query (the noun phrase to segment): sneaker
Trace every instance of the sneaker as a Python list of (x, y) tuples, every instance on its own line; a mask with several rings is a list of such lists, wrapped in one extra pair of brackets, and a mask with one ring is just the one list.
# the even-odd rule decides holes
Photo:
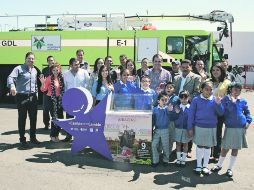
[(227, 176), (231, 178), (232, 176), (233, 178), (233, 171), (230, 169), (228, 169), (226, 173)]
[(70, 137), (66, 136), (66, 138), (60, 141), (65, 142), (69, 142), (73, 139)]
[(213, 172), (218, 172), (223, 168), (221, 167), (217, 165), (216, 165), (210, 170)]
[(57, 137), (50, 137), (52, 142), (59, 142), (59, 138)]
[(24, 149), (24, 150), (29, 148), (29, 146), (27, 142), (25, 141), (24, 141), (20, 143), (20, 149)]
[(212, 172), (206, 167), (205, 166), (202, 170), (202, 174), (204, 175), (208, 175)]
[(30, 143), (34, 144), (38, 144), (36, 145), (40, 144), (40, 140), (39, 142), (36, 138), (31, 138), (30, 141)]

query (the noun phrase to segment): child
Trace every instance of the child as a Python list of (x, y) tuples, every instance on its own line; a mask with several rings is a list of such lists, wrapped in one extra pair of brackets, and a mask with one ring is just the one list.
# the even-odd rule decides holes
[(228, 96), (225, 96), (222, 100), (222, 104), (224, 108), (225, 128), (224, 135), (222, 141), (222, 148), (218, 163), (212, 169), (213, 172), (217, 172), (221, 170), (223, 162), (229, 150), (232, 149), (231, 155), (228, 168), (226, 174), (227, 176), (232, 177), (234, 172), (232, 171), (239, 149), (248, 147), (246, 137), (246, 130), (249, 126), (252, 120), (248, 106), (246, 101), (238, 96), (240, 96), (242, 87), (241, 84), (233, 82), (229, 85), (228, 90)]
[[(201, 172), (205, 175), (209, 175), (211, 171), (207, 168), (211, 152), (211, 148), (217, 144), (216, 137), (217, 116), (223, 114), (223, 111), (221, 103), (221, 97), (214, 98), (212, 95), (212, 90), (213, 86), (212, 82), (208, 81), (201, 84), (201, 94), (193, 99), (190, 108), (188, 116), (188, 123), (187, 127), (188, 129), (189, 137), (193, 137), (193, 130), (195, 131), (193, 141), (197, 145), (196, 152), (197, 166), (195, 172), (200, 176)], [(202, 157), (203, 159), (203, 167), (202, 164)]]
[(137, 94), (135, 98), (135, 106), (136, 110), (151, 110), (153, 105), (154, 105), (157, 99), (157, 95), (155, 91), (154, 90), (150, 88), (151, 81), (149, 76), (143, 75), (141, 81), (141, 88), (137, 88), (137, 92), (134, 94)]
[(169, 112), (168, 108), (166, 104), (168, 100), (167, 95), (164, 93), (160, 93), (158, 96), (158, 106), (154, 108), (153, 109), (153, 127), (155, 127), (153, 135), (152, 144), (152, 154), (153, 160), (152, 167), (156, 167), (159, 163), (159, 155), (158, 148), (160, 141), (161, 141), (163, 152), (163, 165), (167, 167), (169, 160), (169, 132), (168, 128), (169, 118)]
[[(168, 100), (167, 105), (169, 105), (176, 106), (179, 100), (179, 98), (175, 93), (175, 86), (172, 82), (168, 82), (165, 86), (164, 91), (167, 95), (168, 96)], [(172, 119), (169, 123), (169, 153), (171, 155), (173, 147), (174, 140), (175, 136), (174, 138), (175, 128), (175, 124), (173, 120)]]
[[(190, 140), (187, 133), (187, 126), (188, 114), (190, 105), (189, 102), (190, 96), (188, 91), (184, 90), (185, 91), (181, 91), (179, 95), (180, 102), (179, 109), (176, 105), (175, 110), (176, 116), (175, 114), (172, 116), (176, 117), (176, 120), (174, 121), (175, 125), (175, 133), (174, 138), (176, 142), (176, 151), (177, 158), (176, 165), (179, 166), (185, 166), (185, 163), (187, 155), (188, 147), (188, 143)], [(183, 145), (183, 154), (181, 150), (181, 149)], [(181, 155), (182, 153), (182, 157), (181, 159)]]
[(130, 71), (127, 69), (123, 69), (122, 71), (121, 69), (120, 76), (121, 76), (120, 81), (119, 81), (113, 85), (114, 89), (114, 109), (126, 110), (130, 109), (131, 111), (134, 107), (134, 102), (133, 98), (131, 94), (135, 93), (136, 89), (136, 88), (132, 83), (128, 81), (128, 78), (130, 74)]

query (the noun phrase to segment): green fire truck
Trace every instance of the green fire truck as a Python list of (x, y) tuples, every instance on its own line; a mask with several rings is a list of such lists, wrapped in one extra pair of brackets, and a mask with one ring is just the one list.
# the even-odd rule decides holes
[(214, 11), (207, 15), (193, 16), (188, 15), (172, 16), (163, 15), (155, 16), (142, 15), (128, 16), (123, 16), (124, 22), (119, 23), (119, 17), (116, 24), (114, 24), (114, 19), (107, 19), (104, 13), (101, 18), (106, 19), (106, 26), (102, 29), (96, 31), (96, 27), (87, 31), (87, 27), (91, 27), (95, 23), (102, 22), (97, 19), (90, 22), (88, 16), (83, 20), (75, 14), (71, 22), (65, 18), (58, 19), (58, 24), (36, 24), (34, 31), (20, 30), (13, 30), (6, 32), (0, 32), (0, 100), (5, 101), (9, 91), (6, 85), (6, 81), (7, 77), (15, 66), (24, 63), (24, 57), (27, 52), (33, 51), (36, 57), (35, 66), (40, 70), (46, 66), (46, 59), (48, 55), (54, 56), (58, 63), (59, 63), (67, 68), (68, 62), (71, 57), (75, 57), (75, 53), (77, 49), (83, 49), (85, 52), (85, 60), (89, 63), (91, 68), (94, 64), (94, 61), (99, 57), (103, 58), (109, 55), (113, 58), (113, 66), (119, 65), (119, 55), (124, 54), (129, 58), (135, 60), (137, 68), (140, 68), (140, 62), (145, 57), (151, 60), (153, 55), (159, 52), (163, 57), (163, 67), (169, 68), (173, 60), (189, 59), (193, 61), (198, 58), (203, 60), (206, 66), (206, 70), (210, 68), (213, 62), (220, 61), (224, 55), (222, 46), (216, 42), (212, 32), (201, 30), (154, 30), (154, 27), (147, 27), (149, 22), (153, 19), (163, 18), (164, 19), (173, 17), (212, 21), (221, 23), (222, 27), (218, 28), (220, 31), (220, 39), (224, 36), (228, 37), (228, 22), (232, 27), (233, 18), (231, 15), (222, 11)]

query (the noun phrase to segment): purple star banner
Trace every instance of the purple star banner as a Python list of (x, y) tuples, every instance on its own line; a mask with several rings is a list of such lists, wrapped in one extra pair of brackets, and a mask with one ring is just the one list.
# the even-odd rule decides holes
[(87, 89), (83, 88), (71, 88), (64, 93), (62, 100), (62, 104), (65, 111), (70, 115), (74, 116), (74, 118), (68, 119), (63, 119), (55, 120), (54, 123), (63, 129), (74, 137), (71, 150), (72, 153), (77, 153), (83, 149), (88, 146), (98, 153), (111, 160), (112, 160), (112, 156), (105, 138), (104, 133), (104, 129), (106, 113), (107, 99), (107, 95), (95, 108), (91, 109), (93, 101), (92, 95)]

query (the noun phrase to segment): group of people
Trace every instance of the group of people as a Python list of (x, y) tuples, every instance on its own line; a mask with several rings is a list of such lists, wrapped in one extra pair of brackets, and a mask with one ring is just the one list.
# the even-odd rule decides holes
[[(106, 95), (112, 92), (116, 95), (116, 108), (128, 108), (133, 105), (135, 109), (153, 109), (152, 167), (156, 167), (159, 163), (160, 154), (163, 153), (163, 166), (168, 164), (170, 155), (174, 153), (172, 144), (176, 141), (176, 166), (185, 166), (187, 157), (192, 157), (192, 141), (197, 145), (196, 152), (197, 166), (195, 170), (197, 174), (209, 174), (208, 164), (211, 154), (217, 163), (212, 171), (216, 172), (220, 170), (228, 150), (232, 149), (227, 175), (233, 177), (232, 169), (239, 149), (247, 147), (245, 132), (252, 120), (246, 101), (240, 97), (241, 85), (234, 82), (233, 76), (226, 71), (228, 64), (226, 60), (213, 64), (209, 74), (205, 69), (203, 60), (197, 60), (194, 67), (191, 60), (173, 61), (171, 72), (162, 67), (163, 57), (157, 53), (152, 59), (152, 67), (150, 68), (148, 59), (144, 58), (141, 63), (141, 68), (136, 70), (135, 62), (124, 55), (119, 56), (120, 65), (117, 69), (112, 67), (113, 60), (111, 56), (95, 59), (93, 71), (90, 71), (90, 65), (84, 59), (84, 50), (76, 50), (76, 57), (69, 60), (69, 69), (62, 73), (61, 65), (55, 61), (53, 56), (47, 56), (48, 67), (44, 68), (39, 76), (34, 66), (35, 55), (31, 51), (25, 55), (25, 64), (15, 67), (8, 79), (7, 84), (13, 96), (17, 97), (18, 119), (18, 125), (21, 147), (27, 148), (28, 146), (25, 135), (25, 124), (28, 111), (30, 122), (30, 143), (40, 144), (36, 137), (37, 107), (37, 79), (39, 78), (41, 85), (40, 89), (43, 93), (43, 120), (46, 130), (50, 125), (49, 112), (52, 120), (64, 117), (62, 105), (62, 99), (64, 92), (71, 88), (84, 87), (90, 91), (94, 99), (94, 106), (98, 104)], [(59, 142), (59, 134), (60, 128), (51, 121), (51, 130), (50, 137), (52, 142)], [(137, 99), (134, 104), (130, 104), (132, 94), (138, 94), (142, 97)], [(71, 140), (72, 136), (68, 134), (63, 141), (67, 142)], [(146, 100), (146, 95), (152, 96), (152, 101)], [(117, 101), (119, 93), (125, 97)], [(225, 123), (225, 131), (222, 139), (222, 129)], [(71, 118), (71, 115), (66, 114), (66, 118)]]

